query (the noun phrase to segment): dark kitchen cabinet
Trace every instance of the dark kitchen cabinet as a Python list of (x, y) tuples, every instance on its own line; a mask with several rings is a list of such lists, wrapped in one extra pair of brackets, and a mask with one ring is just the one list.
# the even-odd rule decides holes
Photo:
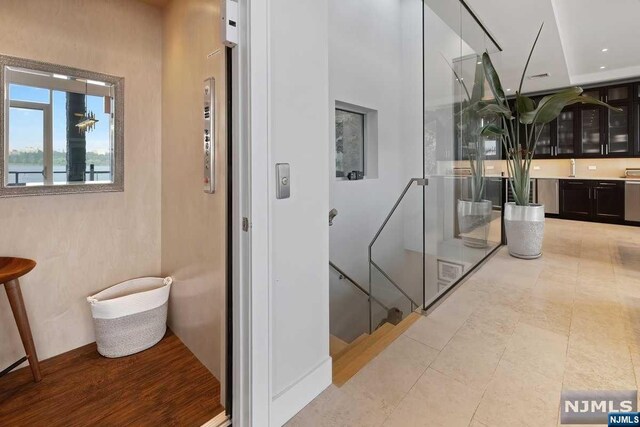
[(614, 181), (608, 182), (594, 181), (592, 186), (593, 204), (593, 216), (596, 221), (605, 222), (624, 222), (625, 200), (624, 181)]
[(627, 84), (623, 85), (613, 86), (603, 89), (604, 97), (604, 101), (615, 107), (623, 111), (614, 111), (603, 107), (606, 134), (605, 137), (604, 155), (610, 157), (624, 157), (633, 154), (633, 137), (634, 133), (633, 124), (633, 85)]
[(586, 220), (591, 219), (591, 214), (592, 210), (591, 203), (591, 186), (589, 181), (571, 180), (560, 180), (560, 216), (567, 219)]
[[(540, 135), (535, 152), (535, 158), (540, 159), (571, 158), (620, 158), (640, 155), (640, 83), (624, 84), (585, 89), (584, 94), (608, 103), (613, 106), (621, 109), (621, 111), (614, 111), (605, 107), (589, 104), (574, 104), (566, 107), (557, 118), (543, 126), (537, 125), (536, 130)], [(539, 103), (542, 98), (537, 96), (534, 100)]]
[(624, 181), (569, 180), (560, 180), (560, 217), (568, 219), (603, 222), (621, 223), (624, 222)]
[(575, 133), (576, 123), (576, 108), (565, 108), (554, 122), (556, 123), (556, 129), (555, 156), (558, 157), (568, 158), (575, 157), (576, 153)]

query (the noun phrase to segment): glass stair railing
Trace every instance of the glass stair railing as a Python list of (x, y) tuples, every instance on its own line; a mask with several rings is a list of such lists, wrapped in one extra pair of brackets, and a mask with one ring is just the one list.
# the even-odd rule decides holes
[(424, 299), (424, 217), (423, 201), (425, 189), (428, 183), (427, 179), (412, 178), (406, 186), (379, 228), (368, 247), (369, 279), (370, 301), (379, 301), (387, 306), (396, 308), (397, 311), (391, 314), (370, 303), (369, 314), (370, 329), (374, 330), (381, 325), (392, 320), (397, 323), (421, 306)]

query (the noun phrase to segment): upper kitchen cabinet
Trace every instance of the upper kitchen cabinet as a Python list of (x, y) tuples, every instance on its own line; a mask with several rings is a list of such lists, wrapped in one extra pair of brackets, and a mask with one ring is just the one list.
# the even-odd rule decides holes
[(576, 125), (576, 108), (567, 108), (561, 112), (557, 119), (553, 121), (556, 123), (556, 144), (555, 153), (556, 157), (574, 157), (576, 153), (575, 131)]
[(585, 90), (584, 94), (601, 100), (622, 110), (614, 111), (605, 107), (600, 107), (588, 104), (580, 104), (576, 107), (581, 117), (578, 123), (579, 131), (579, 149), (578, 154), (582, 157), (627, 157), (633, 155), (633, 131), (631, 118), (633, 109), (632, 90), (633, 85), (625, 84)]
[[(607, 108), (589, 104), (576, 104), (566, 107), (556, 119), (543, 126), (536, 126), (536, 132), (540, 132), (540, 137), (536, 146), (535, 157), (539, 159), (570, 158), (606, 158), (640, 156), (640, 144), (638, 136), (640, 132), (640, 83), (635, 84), (618, 84), (605, 87), (585, 89), (584, 94), (608, 103), (622, 111), (614, 111)], [(536, 102), (540, 101), (541, 97), (537, 97)]]
[[(576, 123), (577, 111), (574, 106), (569, 106), (561, 112), (558, 118), (544, 125), (536, 125), (536, 132), (541, 132), (535, 151), (535, 157), (539, 159), (568, 158), (575, 157), (577, 153), (575, 136), (576, 134)], [(541, 99), (536, 99), (537, 103)]]
[(633, 146), (632, 142), (634, 133), (632, 124), (633, 100), (632, 96), (633, 90), (633, 84), (620, 85), (608, 87), (603, 90), (604, 94), (604, 101), (615, 107), (623, 111), (615, 111), (605, 108), (603, 108), (605, 122), (607, 131), (604, 146), (604, 155), (610, 157), (628, 156), (633, 154)]
[(543, 125), (535, 125), (535, 133), (539, 135), (538, 141), (536, 145), (535, 152), (537, 158), (549, 158), (553, 156), (555, 151), (555, 140), (552, 136), (554, 132), (555, 126), (555, 122), (551, 122)]

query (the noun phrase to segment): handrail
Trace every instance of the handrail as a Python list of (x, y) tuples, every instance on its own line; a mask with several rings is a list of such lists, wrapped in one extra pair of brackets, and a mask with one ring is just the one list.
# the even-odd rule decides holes
[(389, 311), (389, 308), (377, 299), (375, 297), (371, 297), (368, 291), (348, 275), (331, 261), (329, 261), (329, 264), (333, 269), (350, 282), (363, 293), (368, 297), (369, 297), (387, 311)]
[[(396, 201), (391, 210), (375, 234), (368, 247), (369, 275), (369, 294), (372, 294), (372, 275), (371, 266), (373, 265), (388, 281), (410, 301), (411, 305), (411, 311), (414, 311), (414, 305), (419, 308), (420, 304), (417, 303), (403, 291), (395, 281), (393, 281), (385, 271), (372, 260), (372, 248), (375, 243), (390, 219), (393, 215), (411, 186), (415, 182), (422, 187), (428, 185), (428, 179), (424, 178), (411, 178)], [(369, 308), (369, 327), (370, 331), (373, 331), (372, 317), (372, 308), (370, 303)]]
[(413, 312), (414, 306), (417, 307), (421, 304), (415, 302), (407, 293), (402, 290), (398, 284), (393, 281), (389, 275), (378, 265), (372, 260), (371, 263), (392, 285), (408, 299), (411, 303), (412, 304), (411, 309)]
[(394, 213), (411, 186), (416, 181), (420, 186), (424, 186), (428, 185), (428, 179), (424, 178), (412, 178), (405, 187), (398, 199), (378, 230), (374, 237), (369, 245), (369, 258), (371, 258), (370, 252), (373, 245)]

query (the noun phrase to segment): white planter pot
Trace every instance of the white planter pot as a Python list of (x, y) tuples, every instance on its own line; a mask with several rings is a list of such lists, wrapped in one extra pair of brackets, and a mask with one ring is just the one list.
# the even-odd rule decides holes
[(488, 246), (488, 241), (489, 225), (491, 220), (492, 204), (491, 200), (484, 200), (477, 202), (466, 200), (458, 200), (457, 207), (458, 222), (464, 245), (469, 247), (480, 248), (484, 248)]
[(505, 206), (504, 218), (508, 249), (511, 256), (524, 259), (534, 259), (540, 257), (542, 253), (542, 246), (544, 234), (544, 224), (545, 218), (544, 205), (519, 206), (514, 203), (507, 203)]

